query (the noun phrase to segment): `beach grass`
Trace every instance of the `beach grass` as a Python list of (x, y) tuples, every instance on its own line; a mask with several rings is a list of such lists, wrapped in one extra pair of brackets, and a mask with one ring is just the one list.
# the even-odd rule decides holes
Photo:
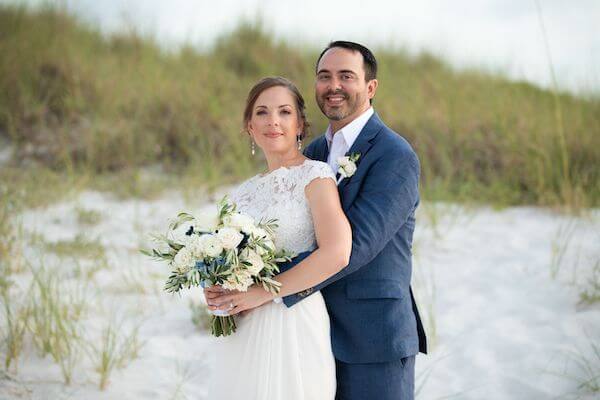
[(139, 353), (143, 345), (139, 337), (139, 326), (135, 327), (128, 332), (125, 331), (123, 323), (112, 319), (108, 321), (102, 332), (102, 337), (98, 344), (91, 342), (87, 342), (87, 347), (89, 355), (92, 360), (95, 370), (98, 374), (99, 378), (99, 390), (105, 390), (109, 382), (110, 377), (114, 370), (124, 368), (132, 361), (139, 357)]
[(31, 310), (27, 303), (23, 301), (15, 301), (14, 297), (10, 295), (8, 290), (3, 288), (0, 292), (0, 298), (3, 310), (3, 323), (0, 329), (0, 345), (4, 359), (4, 367), (5, 371), (11, 371), (11, 365), (13, 371), (17, 372), (17, 364), (24, 347), (27, 324)]
[(600, 258), (593, 265), (589, 274), (586, 279), (580, 292), (580, 302), (583, 304), (592, 305), (600, 302)]
[(67, 257), (75, 259), (87, 258), (90, 259), (100, 259), (105, 257), (105, 250), (104, 248), (98, 239), (89, 239), (83, 233), (78, 233), (73, 239), (67, 240), (61, 240), (54, 242), (43, 241), (44, 250), (55, 254), (60, 257)]
[(75, 209), (77, 221), (79, 225), (88, 227), (97, 225), (101, 222), (102, 218), (102, 213), (96, 210), (90, 210), (79, 207)]
[(53, 361), (59, 366), (63, 377), (64, 383), (68, 385), (72, 382), (74, 370), (82, 358), (83, 335), (81, 321), (88, 309), (88, 299), (85, 294), (85, 289), (81, 287), (67, 287), (56, 272), (41, 264), (38, 268), (32, 268), (33, 280), (30, 292), (31, 316), (28, 325), (33, 343), (41, 358), (49, 354)]
[[(26, 190), (33, 204), (48, 202), (82, 188), (101, 188), (129, 196), (150, 197), (164, 189), (184, 184), (210, 187), (235, 182), (264, 169), (263, 157), (250, 155), (248, 138), (242, 133), (241, 116), (247, 91), (258, 79), (267, 75), (283, 75), (295, 81), (306, 98), (314, 137), (326, 128), (326, 122), (313, 101), (314, 63), (320, 49), (276, 39), (259, 21), (242, 23), (216, 40), (212, 47), (200, 49), (188, 44), (168, 51), (134, 30), (105, 36), (56, 5), (34, 8), (12, 5), (0, 5), (0, 134), (14, 149), (13, 161), (2, 172), (2, 179)], [(421, 158), (421, 189), (425, 199), (491, 203), (497, 205), (532, 204), (576, 210), (600, 205), (600, 97), (542, 89), (530, 83), (510, 81), (503, 76), (475, 70), (455, 70), (437, 56), (424, 53), (416, 55), (383, 46), (373, 49), (380, 63), (379, 87), (374, 106), (386, 124), (407, 138)]]

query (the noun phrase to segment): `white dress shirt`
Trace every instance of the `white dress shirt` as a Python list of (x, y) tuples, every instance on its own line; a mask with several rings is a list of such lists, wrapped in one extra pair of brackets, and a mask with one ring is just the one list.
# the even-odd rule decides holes
[(331, 132), (331, 126), (328, 127), (325, 135), (329, 150), (327, 162), (336, 174), (339, 166), (337, 162), (338, 158), (345, 155), (352, 146), (355, 141), (371, 116), (373, 115), (374, 111), (372, 107), (369, 107), (369, 109), (341, 129), (334, 133)]

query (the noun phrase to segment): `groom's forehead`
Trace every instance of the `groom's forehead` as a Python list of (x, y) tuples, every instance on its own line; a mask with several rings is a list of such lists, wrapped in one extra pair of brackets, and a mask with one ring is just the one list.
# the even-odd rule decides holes
[(317, 70), (317, 74), (324, 71), (331, 72), (345, 71), (364, 72), (363, 61), (362, 54), (358, 51), (338, 47), (334, 47), (326, 51), (319, 62)]

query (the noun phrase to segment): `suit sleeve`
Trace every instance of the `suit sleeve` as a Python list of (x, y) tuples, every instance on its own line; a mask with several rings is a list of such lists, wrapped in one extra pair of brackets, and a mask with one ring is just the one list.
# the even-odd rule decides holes
[(330, 283), (352, 273), (367, 264), (375, 258), (414, 212), (419, 200), (418, 188), (419, 176), (419, 164), (415, 154), (411, 152), (405, 163), (393, 163), (390, 170), (384, 165), (374, 166), (372, 176), (367, 177), (370, 181), (365, 182), (364, 186), (347, 212), (347, 216), (351, 224), (353, 231), (352, 251), (349, 265), (333, 277)]
[(290, 306), (310, 294), (358, 270), (374, 259), (414, 212), (419, 200), (418, 188), (419, 176), (419, 163), (415, 153), (411, 151), (400, 160), (384, 156), (372, 165), (363, 183), (361, 190), (346, 213), (351, 225), (353, 234), (352, 251), (349, 264), (339, 272), (325, 281), (310, 290), (305, 295), (299, 294), (288, 296), (284, 299), (285, 304)]

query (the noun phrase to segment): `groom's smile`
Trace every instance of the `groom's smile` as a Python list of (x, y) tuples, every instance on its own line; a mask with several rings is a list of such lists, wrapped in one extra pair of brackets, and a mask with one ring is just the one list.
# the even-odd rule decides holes
[(347, 94), (343, 93), (345, 94), (329, 94), (325, 96), (326, 104), (327, 106), (332, 107), (337, 107), (341, 106), (343, 102), (348, 98)]

